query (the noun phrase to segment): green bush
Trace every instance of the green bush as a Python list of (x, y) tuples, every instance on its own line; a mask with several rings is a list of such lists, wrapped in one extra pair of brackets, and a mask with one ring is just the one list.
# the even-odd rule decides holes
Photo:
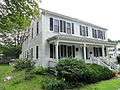
[(105, 67), (99, 65), (93, 64), (85, 64), (82, 60), (67, 58), (65, 59), (59, 60), (59, 61), (56, 67), (55, 67), (57, 72), (59, 73), (56, 75), (60, 78), (64, 78), (65, 80), (66, 81), (70, 83), (76, 84), (83, 83), (93, 83), (103, 80), (109, 79), (113, 77), (113, 75), (112, 71)]
[(48, 68), (45, 68), (41, 66), (37, 66), (39, 67), (35, 67), (34, 70), (33, 70), (36, 75), (44, 75), (48, 74)]
[(42, 88), (46, 90), (64, 90), (65, 88), (65, 84), (63, 80), (59, 80), (55, 78), (50, 78), (52, 79), (49, 78), (47, 78), (43, 80), (42, 83)]
[(35, 74), (33, 70), (26, 69), (25, 72), (25, 78), (24, 79), (26, 80), (30, 80), (35, 77)]
[(20, 59), (16, 60), (16, 62), (14, 66), (15, 70), (20, 71), (18, 70), (29, 69), (33, 69), (34, 68), (34, 64), (35, 64), (32, 60), (24, 59)]
[(58, 77), (60, 78), (64, 78), (67, 82), (75, 84), (80, 82), (81, 80), (80, 79), (82, 75), (83, 74), (84, 74), (82, 69), (83, 69), (87, 68), (85, 67), (85, 63), (81, 61), (83, 60), (72, 59), (70, 58), (67, 58), (65, 59), (59, 60), (59, 61), (56, 67), (56, 71), (58, 72)]

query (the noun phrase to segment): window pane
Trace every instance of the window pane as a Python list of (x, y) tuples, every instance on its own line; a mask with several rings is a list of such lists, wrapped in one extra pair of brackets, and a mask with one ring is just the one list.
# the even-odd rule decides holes
[(55, 32), (59, 32), (59, 20), (56, 20), (55, 18), (54, 23), (54, 30)]
[(67, 23), (67, 33), (70, 34), (71, 34), (71, 24), (69, 23)]
[(53, 31), (53, 18), (50, 18), (50, 31)]

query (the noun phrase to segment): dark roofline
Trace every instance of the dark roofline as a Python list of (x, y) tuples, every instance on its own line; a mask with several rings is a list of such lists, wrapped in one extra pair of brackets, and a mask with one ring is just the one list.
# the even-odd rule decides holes
[(82, 23), (86, 25), (89, 25), (93, 27), (105, 30), (109, 30), (108, 29), (98, 26), (94, 24), (92, 24), (88, 22), (80, 20), (76, 18), (74, 18), (61, 14), (47, 10), (39, 8), (42, 10), (42, 13), (47, 14), (49, 14), (62, 17), (66, 19), (67, 19), (77, 22)]

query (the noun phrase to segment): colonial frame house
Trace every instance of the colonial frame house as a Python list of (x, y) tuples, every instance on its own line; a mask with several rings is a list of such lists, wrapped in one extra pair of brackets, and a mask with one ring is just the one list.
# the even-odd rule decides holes
[(47, 10), (41, 9), (41, 17), (37, 20), (33, 21), (33, 22), (30, 28), (28, 28), (27, 33), (28, 36), (23, 43), (22, 48), (22, 52), (20, 56), (20, 58), (29, 58), (35, 60), (37, 65), (47, 66), (52, 62), (59, 60), (60, 58), (69, 57), (77, 58), (85, 60), (87, 62), (89, 62), (93, 60), (99, 60), (95, 58), (103, 58), (107, 57), (108, 53), (107, 48), (110, 47), (115, 47), (116, 43), (108, 42), (107, 39), (107, 29), (81, 20), (67, 16), (53, 12)]

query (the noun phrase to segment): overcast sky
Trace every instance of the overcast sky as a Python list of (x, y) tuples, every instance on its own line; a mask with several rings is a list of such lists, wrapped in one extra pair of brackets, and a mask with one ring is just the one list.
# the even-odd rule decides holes
[(113, 40), (120, 40), (120, 0), (42, 0), (41, 7), (48, 10), (57, 12), (61, 14), (67, 15), (72, 17), (77, 18), (81, 20), (89, 22), (103, 27), (108, 29), (108, 38), (112, 39)]

